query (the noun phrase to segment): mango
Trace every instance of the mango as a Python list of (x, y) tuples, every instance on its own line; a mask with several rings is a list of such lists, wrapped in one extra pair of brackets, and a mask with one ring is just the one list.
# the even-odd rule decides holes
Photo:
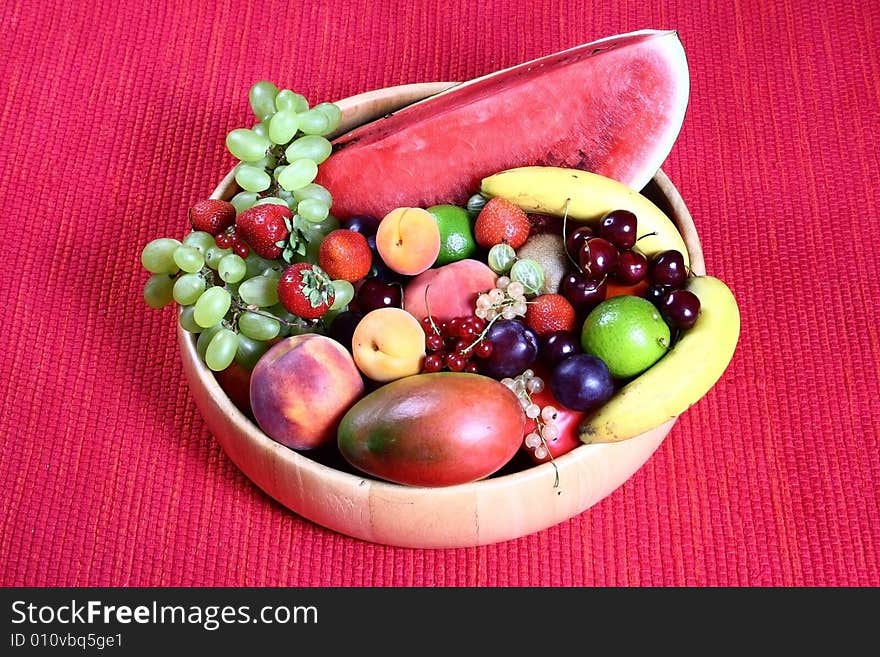
[(448, 486), (472, 482), (488, 477), (510, 461), (520, 448), (525, 424), (525, 415), (515, 394), (497, 380), (478, 374), (439, 372), (411, 376), (395, 380), (366, 395), (348, 410), (339, 423), (337, 441), (340, 454), (355, 468), (374, 477), (399, 484), (430, 487)]

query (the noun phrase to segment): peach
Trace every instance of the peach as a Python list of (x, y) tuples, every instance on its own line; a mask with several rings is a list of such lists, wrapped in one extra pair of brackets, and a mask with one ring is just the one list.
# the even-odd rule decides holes
[(305, 450), (321, 447), (334, 442), (338, 424), (345, 413), (364, 393), (364, 382), (350, 354), (341, 344), (325, 336), (308, 333), (287, 338), (272, 346), (258, 361), (251, 374), (250, 399), (253, 416), (260, 428), (274, 440), (291, 448)]
[[(475, 259), (464, 259), (435, 269), (431, 269), (417, 276), (408, 283), (404, 292), (404, 307), (410, 313), (420, 320), (428, 315), (428, 308), (436, 321), (444, 321), (459, 316), (471, 316), (474, 312), (477, 297), (479, 293), (495, 288), (496, 274), (485, 264)], [(426, 290), (428, 286), (427, 303), (426, 309)]]
[(433, 215), (424, 209), (412, 207), (402, 207), (391, 211), (380, 222), (376, 235), (376, 247), (382, 259), (387, 266), (397, 273), (410, 276), (419, 274), (430, 268), (436, 260), (439, 254), (441, 243), (438, 225)]
[(419, 373), (425, 357), (425, 334), (419, 322), (410, 314), (401, 308), (388, 307), (374, 310), (366, 314), (356, 326), (352, 338), (352, 351), (355, 364), (366, 377), (377, 382), (386, 382)]

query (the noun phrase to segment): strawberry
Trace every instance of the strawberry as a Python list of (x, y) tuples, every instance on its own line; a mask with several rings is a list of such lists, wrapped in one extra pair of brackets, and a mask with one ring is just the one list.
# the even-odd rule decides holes
[(322, 316), (333, 303), (335, 296), (335, 289), (326, 273), (318, 266), (305, 262), (294, 264), (286, 268), (282, 274), (278, 284), (278, 294), (281, 304), (291, 313), (305, 319), (316, 319)]
[(287, 207), (274, 204), (265, 204), (255, 206), (241, 213), (235, 221), (237, 235), (247, 243), (255, 253), (264, 258), (272, 260), (280, 258), (290, 234), (291, 228), (291, 212)]
[(188, 214), (190, 224), (195, 231), (204, 231), (216, 237), (229, 227), (235, 222), (236, 212), (234, 206), (229, 202), (217, 199), (205, 199), (197, 202), (189, 209)]
[(478, 215), (474, 227), (474, 233), (477, 243), (484, 248), (489, 248), (497, 244), (505, 243), (516, 249), (522, 246), (528, 238), (531, 226), (528, 217), (523, 210), (511, 202), (499, 197), (494, 197), (487, 202)]
[(543, 294), (533, 299), (528, 305), (524, 319), (526, 324), (541, 337), (556, 331), (574, 331), (576, 322), (576, 313), (570, 302), (560, 294)]
[(351, 282), (355, 282), (367, 276), (370, 271), (372, 263), (372, 252), (366, 238), (360, 233), (346, 229), (338, 229), (329, 233), (320, 244), (318, 255), (318, 264), (328, 275), (332, 279), (341, 279)]

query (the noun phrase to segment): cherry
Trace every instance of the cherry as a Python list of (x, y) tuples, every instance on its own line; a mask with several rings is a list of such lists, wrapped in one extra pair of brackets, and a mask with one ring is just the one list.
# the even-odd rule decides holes
[(688, 290), (684, 289), (674, 289), (668, 293), (662, 301), (660, 307), (661, 314), (666, 322), (675, 328), (687, 330), (692, 327), (697, 320), (700, 308), (700, 302), (697, 296)]
[(611, 275), (618, 282), (624, 285), (635, 285), (644, 279), (648, 272), (648, 262), (646, 257), (642, 254), (638, 252), (630, 250), (625, 250), (620, 253), (615, 267)]
[(542, 361), (551, 371), (561, 362), (570, 356), (581, 352), (582, 350), (579, 340), (571, 333), (567, 331), (557, 331), (550, 334), (545, 338), (540, 346), (540, 357)]
[(659, 308), (667, 294), (673, 290), (672, 285), (660, 284), (655, 283), (650, 286), (646, 292), (645, 298)]
[(572, 305), (579, 315), (585, 315), (607, 297), (607, 283), (604, 278), (600, 280), (592, 279), (578, 272), (569, 272), (562, 278), (561, 285), (562, 294)]
[(366, 313), (379, 308), (392, 307), (400, 307), (401, 303), (401, 289), (399, 285), (391, 283), (384, 282), (375, 278), (368, 278), (362, 284), (358, 292), (357, 297), (359, 306), (362, 312)]
[(619, 249), (631, 249), (634, 245), (636, 241), (637, 220), (635, 215), (631, 212), (626, 210), (613, 210), (605, 215), (600, 221), (597, 232), (598, 236), (604, 238)]
[(591, 237), (584, 242), (578, 256), (578, 263), (585, 276), (591, 279), (602, 279), (612, 271), (618, 259), (618, 250), (610, 241), (600, 237)]
[(687, 276), (687, 274), (682, 253), (676, 250), (666, 250), (657, 254), (652, 258), (649, 269), (649, 274), (652, 282), (655, 283), (665, 284), (677, 287), (683, 284)]
[(345, 222), (344, 227), (348, 229), (363, 234), (366, 238), (376, 234), (380, 220), (373, 216), (369, 215), (354, 215)]
[(593, 229), (589, 226), (581, 226), (570, 233), (566, 239), (565, 247), (569, 255), (576, 260), (582, 248), (583, 244), (586, 240), (594, 235)]

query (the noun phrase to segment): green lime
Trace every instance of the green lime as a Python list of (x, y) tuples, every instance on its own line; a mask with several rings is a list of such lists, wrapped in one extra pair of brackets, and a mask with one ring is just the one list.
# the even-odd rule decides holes
[(469, 258), (476, 252), (476, 243), (474, 238), (472, 220), (466, 209), (453, 205), (443, 204), (430, 207), (426, 210), (435, 217), (440, 232), (441, 246), (435, 264), (442, 265)]
[(614, 378), (624, 379), (635, 376), (646, 370), (666, 353), (670, 345), (670, 330), (655, 306), (644, 298), (631, 295), (621, 295), (602, 302), (589, 313), (582, 327), (581, 344), (585, 352), (596, 356), (605, 362)]

